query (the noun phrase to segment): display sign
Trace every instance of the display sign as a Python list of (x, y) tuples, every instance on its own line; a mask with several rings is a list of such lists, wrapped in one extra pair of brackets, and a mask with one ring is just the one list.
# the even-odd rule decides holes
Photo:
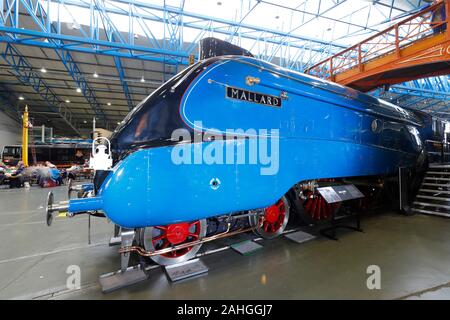
[(274, 107), (281, 107), (281, 98), (275, 96), (254, 92), (232, 87), (226, 86), (226, 96), (229, 98), (234, 99), (261, 104)]
[(327, 203), (334, 203), (361, 198), (365, 196), (353, 185), (339, 185), (335, 186), (321, 187), (316, 189), (323, 197)]

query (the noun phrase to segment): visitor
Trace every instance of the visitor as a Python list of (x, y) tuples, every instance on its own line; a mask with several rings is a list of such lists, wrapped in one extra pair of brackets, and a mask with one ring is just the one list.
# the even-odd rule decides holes
[(6, 177), (6, 170), (7, 168), (5, 164), (1, 161), (0, 162), (0, 185), (2, 184)]
[(84, 163), (84, 155), (82, 151), (83, 150), (77, 150), (75, 156), (75, 163), (81, 165), (85, 164)]
[(9, 184), (10, 188), (18, 188), (23, 187), (24, 180), (23, 173), (25, 169), (25, 167), (23, 161), (19, 161), (16, 169), (13, 173), (5, 175), (9, 180)]
[[(444, 2), (441, 2), (432, 13), (430, 25), (433, 31), (433, 34), (443, 33), (446, 29), (446, 23), (441, 23), (446, 20), (446, 10)], [(439, 2), (440, 1), (435, 1), (434, 5), (435, 4)]]
[(50, 168), (51, 179), (55, 181), (57, 186), (62, 185), (63, 183), (63, 179), (60, 171), (55, 167), (54, 168)]
[(56, 165), (55, 165), (48, 161), (45, 161), (45, 166), (51, 168), (56, 168)]

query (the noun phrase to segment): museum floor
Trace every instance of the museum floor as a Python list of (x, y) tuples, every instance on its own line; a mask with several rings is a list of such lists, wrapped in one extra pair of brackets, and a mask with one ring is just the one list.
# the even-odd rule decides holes
[[(87, 239), (87, 217), (82, 216), (75, 218), (56, 217), (51, 229), (46, 226), (42, 207), (48, 189), (33, 187), (29, 189), (0, 190), (0, 299), (268, 299), (450, 299), (450, 219), (419, 215), (408, 217), (392, 213), (382, 213), (365, 217), (363, 223), (364, 233), (341, 231), (339, 242), (320, 237), (300, 245), (283, 237), (274, 240), (262, 242), (264, 248), (246, 257), (230, 249), (200, 258), (209, 268), (208, 274), (174, 283), (169, 282), (162, 268), (158, 267), (151, 270), (149, 279), (136, 285), (103, 295), (98, 282), (99, 275), (119, 269), (118, 247), (110, 247), (108, 243), (114, 226), (105, 219), (93, 218), (91, 245)], [(67, 268), (71, 265), (78, 265), (81, 271), (81, 289), (73, 291), (66, 290)], [(381, 289), (368, 290), (367, 285), (367, 268), (371, 265), (379, 266), (381, 271)], [(67, 200), (67, 187), (53, 188), (56, 200)]]

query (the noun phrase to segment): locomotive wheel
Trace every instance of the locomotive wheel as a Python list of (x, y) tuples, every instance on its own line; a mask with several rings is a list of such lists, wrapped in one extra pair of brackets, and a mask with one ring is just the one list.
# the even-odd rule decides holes
[(263, 209), (264, 213), (260, 215), (253, 215), (249, 217), (250, 224), (254, 229), (255, 233), (266, 239), (272, 239), (282, 234), (285, 229), (288, 222), (289, 218), (290, 207), (287, 198), (284, 196), (273, 205)]
[(330, 220), (334, 211), (338, 208), (339, 204), (328, 204), (322, 196), (316, 191), (314, 192), (310, 190), (304, 190), (302, 197), (299, 197), (298, 205), (296, 207), (296, 211), (300, 220), (309, 225), (313, 225), (320, 224), (326, 222)]
[[(140, 244), (148, 251), (153, 251), (162, 249), (201, 239), (205, 236), (207, 229), (207, 224), (205, 219), (197, 220), (198, 221), (178, 223), (165, 226), (146, 227), (140, 230)], [(162, 265), (168, 265), (180, 263), (188, 260), (194, 257), (202, 245), (200, 244), (159, 255), (150, 257), (155, 263)]]

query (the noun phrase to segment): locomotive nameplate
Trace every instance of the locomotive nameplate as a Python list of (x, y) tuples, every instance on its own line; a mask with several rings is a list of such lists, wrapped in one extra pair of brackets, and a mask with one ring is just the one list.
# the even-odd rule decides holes
[(277, 108), (281, 107), (281, 98), (276, 96), (264, 94), (256, 92), (245, 90), (238, 88), (226, 86), (226, 97), (229, 98), (243, 101), (256, 103)]

